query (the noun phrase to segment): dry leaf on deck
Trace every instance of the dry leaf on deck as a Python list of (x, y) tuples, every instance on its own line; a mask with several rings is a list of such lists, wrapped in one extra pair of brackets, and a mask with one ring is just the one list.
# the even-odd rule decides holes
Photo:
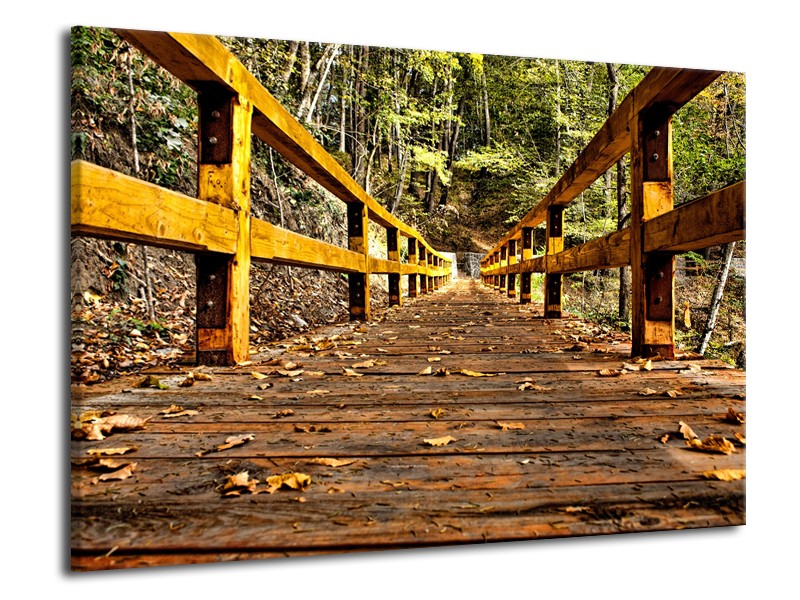
[(418, 375), (431, 375), (432, 373), (432, 368), (433, 367), (429, 366), (427, 367), (418, 373)]
[(668, 390), (662, 393), (662, 395), (668, 396), (672, 398), (675, 398), (683, 394), (678, 390), (676, 389), (672, 390)]
[(179, 412), (175, 412), (163, 415), (163, 418), (176, 418), (186, 416), (193, 416), (199, 414), (199, 411), (191, 409), (186, 409), (188, 410), (183, 410)]
[(423, 442), (432, 446), (444, 446), (452, 442), (458, 441), (453, 437), (448, 435), (443, 437), (430, 439), (424, 439)]
[(650, 371), (653, 369), (652, 360), (648, 359), (642, 366), (641, 368), (646, 371)]
[(252, 377), (254, 377), (256, 379), (264, 379), (268, 377), (269, 376), (259, 372), (251, 372)]
[(465, 369), (462, 369), (460, 372), (461, 374), (472, 377), (492, 377), (498, 375), (496, 372), (491, 374), (473, 371)]
[(218, 452), (247, 443), (255, 438), (254, 434), (243, 434), (238, 436), (230, 436), (226, 439), (224, 444), (218, 445), (215, 449), (200, 451), (196, 453), (196, 456), (201, 457), (212, 452)]
[(139, 383), (136, 387), (143, 388), (168, 389), (167, 385), (162, 383), (158, 378), (152, 375), (148, 375), (141, 381)]
[(550, 387), (546, 387), (540, 386), (532, 382), (525, 382), (518, 386), (518, 390), (547, 391), (551, 391), (555, 388)]
[(259, 390), (265, 390), (270, 388), (273, 387), (273, 384), (269, 382), (265, 382), (265, 383), (260, 384), (257, 386)]
[(236, 474), (227, 476), (225, 481), (219, 489), (223, 496), (239, 496), (244, 491), (251, 493), (256, 493), (256, 487), (260, 480), (250, 479), (248, 471), (244, 471)]
[(732, 407), (729, 407), (725, 416), (723, 420), (730, 423), (737, 424), (745, 424), (745, 414), (740, 412), (736, 412)]
[(95, 448), (87, 450), (87, 454), (95, 456), (101, 456), (120, 455), (137, 450), (137, 447), (130, 446), (132, 447), (99, 448)]
[(617, 377), (623, 374), (622, 370), (612, 369), (603, 369), (598, 372), (599, 376), (604, 377)]
[(734, 432), (734, 436), (742, 445), (746, 445), (746, 437), (740, 433), (736, 432), (735, 434)]
[(744, 479), (746, 476), (746, 470), (742, 469), (716, 469), (718, 470), (704, 471), (702, 476), (707, 479), (714, 479), (722, 481), (732, 481)]
[(645, 389), (638, 392), (639, 395), (648, 396), (658, 394), (658, 391), (654, 389), (650, 388), (645, 388)]
[(352, 368), (369, 368), (374, 366), (375, 364), (373, 360), (367, 360), (365, 361), (352, 364)]
[(446, 350), (442, 350), (438, 352), (438, 354), (447, 355), (453, 354), (452, 353), (452, 351)]
[(304, 370), (303, 369), (289, 370), (282, 369), (278, 369), (276, 372), (281, 375), (287, 377), (293, 378), (303, 374)]
[(331, 432), (331, 429), (327, 426), (306, 425), (300, 424), (295, 424), (294, 428), (296, 432), (311, 433), (322, 433)]
[(353, 464), (358, 461), (356, 459), (345, 460), (333, 458), (315, 458), (309, 461), (310, 463), (319, 464), (336, 468)]
[(106, 473), (99, 476), (98, 478), (100, 481), (119, 480), (123, 480), (131, 477), (138, 464), (139, 463), (130, 463), (124, 467), (110, 473)]
[(193, 385), (195, 380), (191, 377), (188, 377), (182, 381), (179, 385), (179, 387), (189, 387)]
[(735, 447), (730, 441), (723, 437), (713, 434), (701, 441), (699, 438), (687, 440), (687, 445), (694, 449), (707, 452), (720, 453), (728, 455), (735, 452)]
[(683, 436), (685, 440), (691, 440), (699, 437), (697, 435), (689, 425), (682, 421), (679, 421), (679, 431)]
[(361, 377), (364, 375), (360, 373), (359, 373), (352, 369), (346, 367), (342, 367), (343, 373), (344, 376), (353, 377)]
[(194, 380), (199, 381), (209, 381), (213, 379), (212, 375), (202, 372), (193, 372), (189, 374), (192, 376)]
[(306, 395), (316, 396), (320, 396), (330, 394), (330, 390), (320, 389), (316, 389), (312, 390), (306, 391)]
[(434, 376), (446, 376), (450, 375), (450, 370), (444, 367), (440, 367), (436, 371), (431, 374)]
[(441, 358), (439, 357), (431, 357), (427, 358), (427, 361), (431, 363), (436, 362), (441, 362)]
[(290, 472), (285, 474), (268, 477), (266, 482), (269, 486), (268, 492), (271, 493), (283, 487), (295, 490), (303, 490), (309, 486), (311, 482), (311, 478), (308, 474)]
[(525, 425), (522, 423), (509, 423), (505, 422), (495, 421), (496, 425), (504, 431), (509, 430), (520, 430), (525, 429)]
[(274, 419), (286, 417), (294, 415), (294, 411), (291, 409), (284, 409), (276, 413), (272, 418)]
[(303, 375), (310, 376), (320, 377), (325, 375), (325, 371), (310, 371), (306, 370)]
[(431, 417), (435, 419), (439, 419), (443, 417), (446, 413), (446, 411), (442, 408), (438, 408), (434, 409), (431, 409), (429, 413)]

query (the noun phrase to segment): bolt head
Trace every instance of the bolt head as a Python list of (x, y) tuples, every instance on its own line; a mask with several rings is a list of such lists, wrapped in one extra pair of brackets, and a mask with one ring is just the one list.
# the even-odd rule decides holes
[(208, 141), (209, 144), (213, 145), (217, 144), (218, 141), (216, 137), (214, 136), (210, 136), (207, 141)]

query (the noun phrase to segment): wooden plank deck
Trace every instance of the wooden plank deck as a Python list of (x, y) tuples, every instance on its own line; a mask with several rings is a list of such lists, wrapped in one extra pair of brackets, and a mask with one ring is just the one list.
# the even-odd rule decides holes
[[(700, 437), (745, 435), (745, 426), (723, 420), (729, 408), (745, 413), (745, 374), (712, 360), (683, 360), (651, 363), (653, 368), (605, 378), (598, 372), (631, 363), (629, 339), (576, 318), (544, 320), (537, 305), (521, 306), (471, 280), (460, 280), (446, 290), (424, 296), (388, 311), (380, 323), (339, 325), (285, 348), (277, 346), (244, 367), (205, 369), (214, 379), (179, 388), (189, 367), (155, 373), (170, 389), (136, 388), (142, 377), (72, 391), (72, 413), (99, 409), (149, 419), (142, 430), (113, 433), (102, 441), (72, 440), (72, 568), (79, 571), (414, 547), (736, 525), (744, 524), (745, 481), (713, 481), (703, 478), (705, 470), (745, 468), (745, 446), (738, 441), (732, 455), (713, 454), (690, 449), (677, 431), (682, 420)], [(293, 471), (311, 476), (307, 488), (223, 497), (222, 488), (228, 476), (244, 471), (261, 482), (256, 490), (266, 490), (266, 478)], [(129, 479), (99, 481), (88, 450), (135, 445), (136, 451), (112, 458), (137, 464)], [(246, 444), (208, 453), (231, 436), (253, 435)], [(172, 419), (159, 413), (174, 404), (198, 413)], [(425, 368), (450, 370), (448, 375), (419, 375)], [(431, 446), (425, 440), (454, 437), (447, 445)], [(348, 462), (338, 467), (321, 464), (320, 458)], [(527, 378), (539, 388), (519, 390)], [(462, 369), (494, 376), (479, 377), (462, 374)], [(346, 376), (344, 366), (363, 376)]]

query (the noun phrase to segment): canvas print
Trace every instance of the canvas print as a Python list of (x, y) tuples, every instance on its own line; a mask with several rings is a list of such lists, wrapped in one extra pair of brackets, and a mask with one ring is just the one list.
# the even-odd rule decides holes
[(745, 525), (745, 200), (745, 75), (733, 72), (460, 52), (79, 26), (71, 29), (71, 283), (70, 564), (77, 572)]

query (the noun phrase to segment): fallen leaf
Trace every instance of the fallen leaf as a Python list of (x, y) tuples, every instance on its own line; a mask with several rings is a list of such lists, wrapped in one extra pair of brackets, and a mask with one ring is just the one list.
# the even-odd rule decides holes
[(735, 439), (741, 443), (742, 445), (746, 445), (746, 437), (740, 433), (736, 432), (734, 434)]
[(585, 506), (569, 506), (564, 508), (564, 511), (568, 513), (584, 512), (588, 512), (591, 511), (591, 507)]
[(639, 395), (648, 396), (658, 394), (658, 391), (651, 388), (645, 388), (645, 389), (638, 392)]
[(409, 485), (408, 482), (403, 481), (399, 481), (395, 482), (388, 480), (382, 480), (380, 483), (394, 487), (400, 487)]
[(148, 375), (141, 381), (139, 383), (136, 387), (143, 388), (168, 389), (169, 387), (168, 385), (164, 384), (156, 377), (152, 375)]
[(662, 444), (666, 444), (667, 442), (670, 438), (670, 434), (666, 434), (660, 438), (660, 440)]
[(427, 367), (418, 373), (418, 375), (431, 375), (432, 373), (432, 368), (433, 367), (429, 366)]
[(186, 409), (188, 410), (183, 410), (179, 412), (166, 414), (162, 416), (165, 418), (176, 418), (186, 416), (193, 416), (199, 414), (199, 411), (190, 409)]
[(736, 412), (732, 407), (729, 407), (725, 416), (723, 420), (730, 423), (737, 424), (745, 424), (745, 414), (740, 412)]
[(123, 480), (131, 477), (138, 464), (139, 463), (131, 463), (118, 470), (112, 472), (103, 474), (98, 477), (99, 481), (119, 480)]
[(256, 487), (260, 480), (250, 479), (248, 471), (244, 471), (231, 475), (227, 476), (223, 484), (218, 489), (225, 496), (239, 496), (242, 492), (246, 491), (250, 493), (256, 493)]
[(281, 375), (287, 377), (293, 378), (303, 374), (304, 370), (303, 369), (289, 370), (282, 369), (278, 369), (276, 372)]
[(473, 371), (465, 369), (462, 369), (460, 372), (461, 374), (472, 377), (492, 377), (498, 375), (496, 372), (491, 374)]
[(432, 446), (444, 446), (452, 442), (458, 441), (453, 437), (448, 435), (443, 437), (430, 439), (424, 439), (423, 442)]
[(362, 374), (357, 372), (352, 369), (346, 367), (342, 367), (343, 373), (344, 376), (353, 377), (361, 377), (364, 375)]
[(441, 367), (436, 370), (436, 371), (431, 374), (434, 376), (446, 376), (450, 375), (450, 371), (446, 368), (445, 367)]
[(269, 382), (265, 382), (265, 383), (260, 384), (257, 386), (259, 390), (265, 390), (270, 388), (273, 387), (273, 384)]
[(520, 430), (525, 429), (525, 425), (522, 423), (510, 423), (495, 421), (496, 425), (504, 431), (509, 430)]
[(286, 417), (294, 415), (294, 413), (293, 409), (284, 409), (276, 413), (272, 418), (274, 419)]
[(269, 493), (281, 488), (287, 488), (295, 490), (302, 490), (308, 487), (311, 482), (311, 478), (309, 475), (301, 473), (290, 472), (285, 474), (268, 477), (266, 481), (269, 487)]
[(641, 368), (646, 371), (651, 371), (653, 367), (652, 362), (652, 360), (648, 359)]
[(351, 366), (354, 368), (368, 368), (373, 367), (375, 363), (374, 362), (373, 360), (366, 360), (366, 361), (355, 363)]
[(200, 381), (209, 381), (213, 379), (211, 375), (203, 372), (193, 372), (188, 375), (193, 376), (193, 380)]
[(682, 421), (679, 421), (679, 431), (683, 436), (685, 440), (691, 440), (699, 437), (697, 435), (689, 425)]
[(320, 389), (316, 389), (312, 390), (306, 391), (306, 395), (316, 396), (320, 396), (330, 394), (330, 390)]
[(697, 438), (687, 440), (686, 444), (693, 449), (715, 453), (720, 453), (728, 455), (735, 452), (735, 447), (730, 441), (723, 437), (713, 434), (703, 440)]
[(431, 417), (435, 419), (439, 419), (446, 415), (446, 411), (442, 408), (437, 408), (435, 409), (431, 409), (429, 413)]
[(624, 373), (620, 370), (614, 369), (602, 369), (597, 373), (602, 377), (617, 377), (622, 375)]
[(672, 398), (675, 398), (683, 394), (678, 390), (676, 389), (674, 390), (669, 390), (665, 391), (662, 395), (668, 396)]
[(283, 368), (286, 370), (292, 370), (297, 369), (299, 365), (297, 363), (293, 362), (290, 361), (283, 364)]
[(428, 360), (427, 361), (431, 363), (436, 362), (440, 362), (442, 358), (438, 357), (430, 357), (426, 359)]
[(295, 424), (294, 428), (296, 432), (311, 433), (322, 433), (331, 432), (331, 429), (327, 426), (306, 425), (302, 424)]
[(259, 372), (251, 372), (252, 377), (254, 377), (256, 379), (264, 379), (268, 377), (269, 376)]
[(237, 436), (230, 436), (225, 439), (225, 443), (217, 446), (213, 449), (196, 452), (196, 456), (201, 457), (209, 453), (222, 451), (234, 447), (239, 446), (251, 441), (255, 438), (254, 434), (244, 434)]
[(183, 407), (178, 405), (172, 404), (167, 408), (159, 412), (161, 413), (158, 414), (165, 415), (182, 412), (184, 410)]
[(452, 353), (452, 351), (446, 350), (442, 350), (438, 352), (438, 354), (447, 355), (453, 354)]
[(543, 387), (531, 382), (525, 382), (518, 386), (518, 390), (547, 391), (551, 391), (555, 389), (551, 387)]
[(325, 371), (312, 371), (306, 370), (303, 375), (309, 376), (320, 377), (325, 375)]
[(336, 468), (353, 464), (353, 463), (357, 462), (357, 459), (345, 460), (333, 458), (314, 458), (308, 462), (315, 464), (319, 464)]
[(705, 479), (714, 479), (722, 481), (732, 481), (744, 479), (746, 476), (746, 470), (742, 469), (716, 469), (718, 470), (704, 471), (702, 475)]
[(189, 377), (188, 377), (182, 381), (179, 385), (179, 387), (189, 387), (193, 385), (194, 383), (194, 379)]
[(99, 456), (120, 455), (137, 450), (137, 447), (130, 446), (132, 447), (99, 448), (95, 448), (87, 450), (87, 454), (95, 456)]

